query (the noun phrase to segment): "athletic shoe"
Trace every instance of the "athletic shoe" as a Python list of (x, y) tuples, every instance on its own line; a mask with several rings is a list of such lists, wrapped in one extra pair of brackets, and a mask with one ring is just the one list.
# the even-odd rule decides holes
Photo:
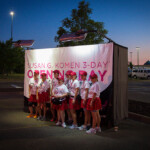
[(42, 116), (38, 116), (37, 119), (37, 120), (41, 120), (42, 118)]
[(66, 128), (66, 124), (64, 123), (62, 123), (62, 127), (65, 128)]
[(88, 134), (96, 134), (96, 130), (97, 129), (91, 128), (87, 131), (85, 132)]
[(62, 123), (58, 121), (56, 124), (56, 126), (60, 126), (61, 124)]
[(39, 116), (36, 115), (34, 115), (33, 118), (35, 119)]
[(53, 118), (49, 121), (53, 122), (55, 120)]
[(73, 125), (68, 128), (72, 129), (77, 129), (79, 127), (77, 125)]
[(86, 130), (86, 126), (84, 125), (83, 125), (78, 128), (78, 129), (82, 131), (82, 130)]
[(101, 128), (99, 127), (94, 128), (96, 129), (96, 132), (101, 132)]
[(33, 115), (31, 114), (25, 117), (29, 118), (33, 118)]

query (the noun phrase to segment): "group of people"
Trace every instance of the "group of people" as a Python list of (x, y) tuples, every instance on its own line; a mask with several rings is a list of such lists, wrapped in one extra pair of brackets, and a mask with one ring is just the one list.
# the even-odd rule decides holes
[[(36, 118), (39, 120), (46, 120), (46, 114), (47, 110), (46, 105), (47, 102), (50, 102), (50, 109), (52, 114), (52, 118), (51, 121), (54, 121), (56, 117), (57, 119), (56, 125), (59, 126), (66, 128), (65, 117), (65, 111), (67, 112), (68, 120), (72, 120), (73, 122), (71, 126), (69, 126), (70, 129), (74, 129), (85, 130), (88, 134), (92, 133), (94, 134), (101, 131), (100, 125), (101, 119), (99, 112), (102, 106), (101, 104), (100, 95), (100, 86), (99, 84), (97, 75), (94, 73), (90, 75), (90, 79), (92, 83), (91, 87), (89, 83), (87, 80), (87, 73), (86, 71), (82, 71), (80, 72), (80, 76), (82, 81), (81, 86), (79, 81), (77, 79), (77, 73), (70, 70), (67, 71), (65, 75), (65, 79), (59, 75), (59, 70), (55, 70), (53, 71), (54, 75), (54, 77), (51, 84), (47, 81), (46, 77), (46, 73), (42, 73), (41, 76), (41, 80), (39, 77), (39, 71), (35, 69), (34, 73), (34, 77), (29, 81), (29, 97), (28, 102), (30, 114), (27, 118)], [(77, 113), (76, 115), (77, 110), (81, 109), (82, 108), (84, 112), (84, 123), (82, 126), (78, 127), (77, 122)], [(33, 106), (35, 106), (35, 114), (33, 114)], [(87, 130), (87, 126), (91, 126), (91, 128)], [(43, 113), (41, 113), (41, 108), (43, 108)], [(91, 123), (91, 116), (92, 118), (92, 126)], [(55, 116), (57, 111), (57, 117)]]

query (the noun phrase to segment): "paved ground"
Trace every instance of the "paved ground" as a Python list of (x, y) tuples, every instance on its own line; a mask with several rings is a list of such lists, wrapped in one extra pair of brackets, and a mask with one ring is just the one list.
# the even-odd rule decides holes
[(150, 103), (150, 80), (129, 80), (128, 85), (128, 99), (131, 100), (139, 101), (147, 103)]
[(23, 98), (21, 94), (14, 94), (0, 93), (0, 150), (16, 149), (27, 150), (41, 150), (41, 149), (45, 150), (47, 149), (52, 150), (57, 149), (68, 150), (93, 150), (91, 149), (98, 150), (110, 150), (115, 149), (120, 150), (150, 150), (150, 145), (149, 141), (150, 137), (150, 125), (138, 122), (131, 120), (126, 120), (122, 122), (119, 126), (119, 131), (114, 133), (113, 129), (106, 130), (99, 134), (95, 135), (88, 135), (84, 132), (76, 130), (64, 129), (60, 127), (56, 127), (54, 123), (50, 123), (49, 121), (44, 122), (38, 121), (34, 119), (27, 119), (26, 116), (27, 114), (23, 112)]

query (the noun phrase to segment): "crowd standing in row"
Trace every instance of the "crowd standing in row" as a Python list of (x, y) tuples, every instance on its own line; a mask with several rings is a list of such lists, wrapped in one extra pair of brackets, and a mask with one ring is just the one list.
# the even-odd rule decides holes
[[(50, 109), (52, 114), (52, 118), (51, 121), (54, 121), (56, 117), (55, 115), (57, 110), (57, 120), (56, 125), (59, 126), (66, 128), (65, 117), (65, 110), (67, 113), (68, 119), (69, 121), (73, 121), (72, 125), (68, 128), (73, 129), (85, 130), (88, 134), (92, 133), (101, 132), (100, 124), (101, 120), (100, 114), (99, 113), (100, 108), (101, 110), (100, 90), (100, 86), (98, 82), (97, 75), (94, 73), (90, 75), (90, 79), (92, 83), (91, 87), (89, 83), (87, 80), (87, 72), (85, 71), (80, 72), (80, 75), (82, 80), (82, 84), (80, 86), (79, 80), (78, 82), (76, 72), (71, 71), (67, 71), (65, 75), (66, 76), (65, 80), (64, 78), (59, 76), (59, 70), (55, 70), (53, 71), (54, 75), (51, 86), (50, 85), (46, 78), (46, 73), (42, 73), (41, 75), (41, 79), (39, 79), (39, 71), (37, 70), (35, 71), (34, 72), (34, 76), (29, 82), (29, 98), (28, 102), (30, 114), (27, 118), (36, 118), (39, 120), (46, 120), (46, 114), (47, 110), (46, 105), (47, 102), (50, 102)], [(77, 116), (76, 111), (82, 108), (84, 111), (84, 125), (78, 127), (77, 122)], [(91, 125), (91, 116), (92, 118), (92, 127), (88, 130), (87, 131), (87, 127)], [(35, 106), (35, 114), (33, 114), (33, 106)], [(43, 108), (43, 113), (41, 113), (41, 108)]]

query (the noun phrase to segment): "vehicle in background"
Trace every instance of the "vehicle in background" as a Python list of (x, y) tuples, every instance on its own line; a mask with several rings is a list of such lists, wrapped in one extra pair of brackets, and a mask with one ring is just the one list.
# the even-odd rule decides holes
[(133, 68), (132, 73), (132, 77), (136, 79), (137, 78), (141, 78), (150, 79), (150, 68)]
[(129, 66), (128, 68), (128, 77), (131, 77), (132, 75), (132, 70)]

